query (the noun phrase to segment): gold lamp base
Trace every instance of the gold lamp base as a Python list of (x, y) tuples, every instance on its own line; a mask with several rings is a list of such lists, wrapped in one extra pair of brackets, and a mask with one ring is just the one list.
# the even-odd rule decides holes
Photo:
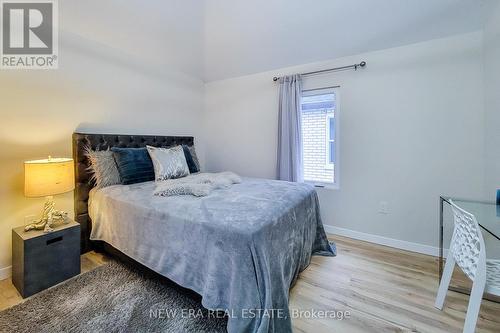
[(27, 232), (31, 230), (43, 230), (47, 233), (53, 231), (53, 227), (60, 222), (64, 223), (68, 223), (68, 213), (63, 211), (55, 210), (55, 203), (52, 196), (47, 196), (42, 213), (42, 217), (25, 226), (24, 231)]

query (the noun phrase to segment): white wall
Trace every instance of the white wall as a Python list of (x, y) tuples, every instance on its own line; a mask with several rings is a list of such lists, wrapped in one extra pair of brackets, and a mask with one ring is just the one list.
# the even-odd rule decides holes
[[(96, 8), (107, 9), (99, 5), (99, 1), (93, 1), (87, 6), (83, 6), (77, 1), (60, 2), (61, 34), (59, 58), (61, 68), (50, 71), (0, 71), (0, 217), (0, 278), (8, 273), (11, 262), (11, 228), (25, 224), (24, 216), (39, 213), (44, 199), (28, 199), (23, 196), (23, 160), (49, 156), (71, 156), (71, 134), (75, 131), (110, 133), (181, 135), (193, 135), (198, 140), (202, 132), (203, 84), (198, 75), (190, 74), (200, 72), (199, 64), (188, 56), (199, 51), (201, 47), (201, 21), (195, 31), (196, 23), (190, 21), (193, 15), (203, 10), (193, 1), (173, 1), (165, 8), (176, 9), (176, 21), (164, 21), (165, 25), (189, 39), (190, 43), (178, 43), (167, 34), (135, 36), (127, 35), (132, 22), (138, 23), (139, 10), (126, 11), (122, 6), (110, 5), (109, 15), (92, 15)], [(73, 212), (73, 193), (55, 197), (58, 208)], [(147, 54), (151, 51), (169, 53), (160, 63), (161, 54)], [(152, 44), (161, 43), (160, 48), (147, 48)], [(178, 11), (181, 3), (185, 4), (184, 11)], [(152, 1), (146, 8), (151, 10)], [(92, 31), (98, 25), (98, 31)]]
[(485, 21), (483, 49), (484, 61), (484, 80), (485, 102), (485, 185), (486, 195), (491, 199), (495, 197), (496, 190), (500, 188), (500, 1), (490, 2), (490, 6), (486, 8), (487, 16)]
[[(500, 188), (500, 79), (500, 2), (496, 1), (489, 1), (485, 7), (485, 15), (483, 33), (483, 63), (485, 106), (485, 142), (484, 146), (485, 158), (484, 186), (485, 196), (490, 201), (495, 200), (496, 194), (496, 190)], [(500, 259), (500, 242), (484, 232), (488, 258)]]
[[(207, 168), (212, 171), (232, 170), (246, 176), (275, 178), (277, 118), (277, 85), (271, 80), (274, 75), (308, 71), (367, 61), (368, 66), (358, 72), (344, 72), (305, 78), (305, 88), (340, 85), (340, 190), (319, 190), (324, 224), (372, 234), (433, 246), (437, 246), (438, 198), (440, 194), (481, 198), (483, 194), (483, 145), (484, 113), (481, 62), (481, 33), (477, 32), (320, 63), (316, 63), (214, 82), (206, 84), (206, 108)], [(388, 203), (389, 215), (378, 214), (380, 200)]]

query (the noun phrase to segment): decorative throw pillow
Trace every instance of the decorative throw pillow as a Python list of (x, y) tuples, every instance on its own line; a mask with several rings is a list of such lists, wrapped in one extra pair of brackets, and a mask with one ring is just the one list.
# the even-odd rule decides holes
[(160, 182), (158, 182), (155, 190), (154, 195), (159, 196), (172, 196), (183, 195), (206, 196), (210, 194), (213, 190), (226, 188), (234, 184), (238, 184), (242, 182), (242, 179), (237, 174), (230, 172), (223, 172), (219, 173), (200, 173), (194, 174), (178, 179), (171, 179)]
[(190, 152), (194, 163), (199, 173), (201, 170), (200, 164), (196, 154), (195, 148), (194, 144), (193, 146), (188, 146)]
[(159, 148), (150, 146), (146, 146), (153, 163), (154, 168), (155, 180), (160, 181), (176, 178), (180, 178), (189, 175), (189, 170), (182, 146), (176, 146), (172, 148)]
[(182, 145), (182, 146), (186, 160), (189, 170), (190, 173), (196, 173), (200, 171), (198, 166), (194, 159), (188, 146), (186, 145)]
[[(157, 189), (154, 193), (154, 195), (159, 196), (169, 197), (169, 196), (192, 195), (198, 197), (208, 196), (213, 190), (215, 186), (208, 183), (204, 184), (177, 183), (179, 184), (172, 184), (167, 187), (162, 187), (161, 189)], [(161, 183), (166, 183), (165, 181)]]
[(84, 149), (84, 154), (89, 161), (90, 165), (87, 170), (91, 172), (91, 176), (90, 181), (94, 184), (96, 188), (101, 188), (113, 185), (120, 184), (121, 182), (120, 176), (113, 156), (113, 152), (109, 150), (105, 150), (99, 151), (100, 150), (93, 151), (90, 147), (86, 146)]
[(115, 147), (111, 148), (121, 179), (121, 183), (125, 185), (149, 181), (154, 180), (154, 171), (151, 159), (146, 148), (122, 148)]

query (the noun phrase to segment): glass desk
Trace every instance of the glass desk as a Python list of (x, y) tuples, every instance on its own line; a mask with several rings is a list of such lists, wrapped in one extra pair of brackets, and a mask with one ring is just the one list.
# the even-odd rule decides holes
[[(450, 204), (451, 199), (456, 205), (475, 216), (479, 225), (483, 231), (483, 238), (489, 235), (488, 239), (492, 239), (496, 242), (500, 242), (500, 206), (493, 202), (489, 202), (470, 200), (441, 196), (439, 206), (440, 211), (439, 214), (439, 279), (441, 279), (444, 266), (444, 257), (443, 253), (444, 243), (444, 204)], [(449, 289), (455, 291), (467, 294), (470, 294), (470, 284), (465, 277), (458, 286), (455, 284), (451, 283)], [(485, 298), (496, 302), (500, 302), (500, 298), (492, 295), (485, 294)]]

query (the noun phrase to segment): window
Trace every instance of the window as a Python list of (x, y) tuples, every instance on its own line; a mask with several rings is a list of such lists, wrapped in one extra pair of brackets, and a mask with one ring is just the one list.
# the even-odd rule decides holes
[(318, 89), (312, 90), (304, 91), (301, 99), (302, 133), (303, 157), (304, 181), (313, 183), (317, 185), (338, 186), (338, 97), (338, 93), (336, 89)]

